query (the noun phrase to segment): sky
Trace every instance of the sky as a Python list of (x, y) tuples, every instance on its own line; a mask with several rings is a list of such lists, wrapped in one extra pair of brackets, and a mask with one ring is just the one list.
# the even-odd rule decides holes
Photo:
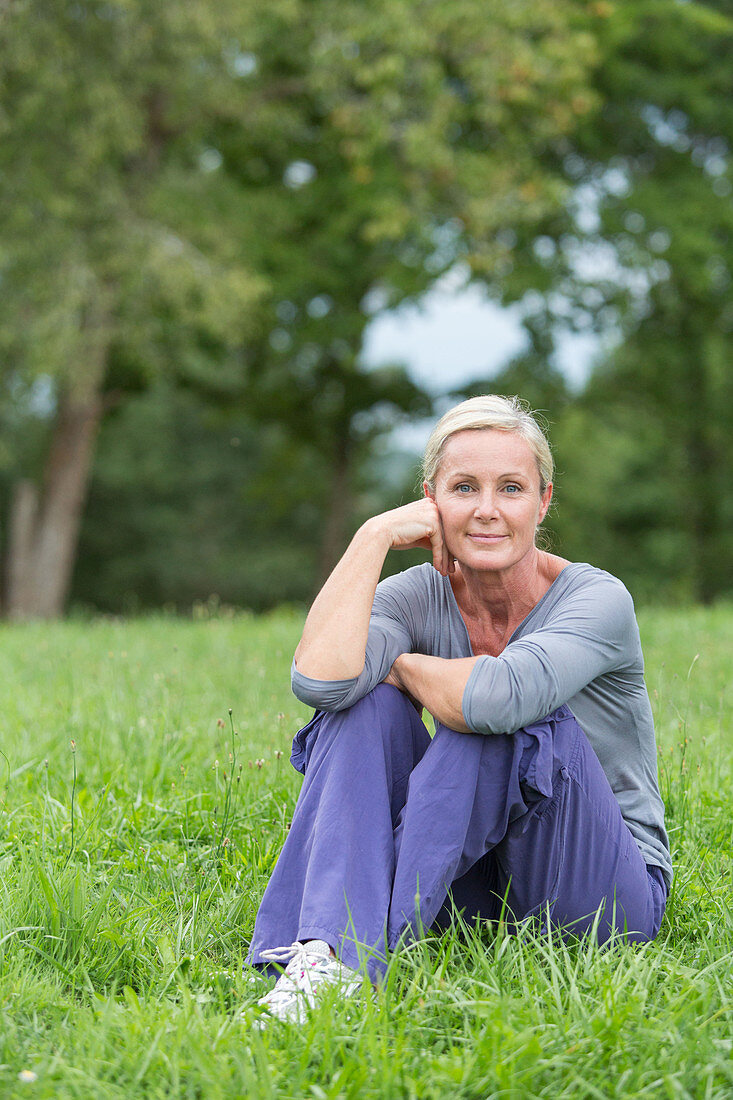
[(378, 316), (367, 329), (363, 355), (370, 366), (395, 361), (404, 363), (417, 382), (436, 392), (458, 386), (472, 379), (493, 374), (525, 346), (516, 310), (504, 309), (489, 301), (478, 285), (455, 290), (448, 286), (435, 288), (424, 297), (420, 305), (407, 305)]
[[(366, 330), (363, 358), (368, 365), (376, 366), (392, 362), (404, 363), (416, 382), (435, 393), (445, 392), (477, 378), (488, 379), (525, 347), (517, 306), (504, 309), (488, 299), (482, 288), (476, 285), (465, 286), (449, 273), (424, 297), (419, 305), (406, 305), (376, 317)], [(557, 363), (572, 386), (579, 387), (586, 378), (599, 343), (592, 337), (567, 335), (558, 341)], [(407, 448), (423, 449), (430, 425), (416, 424), (399, 430), (399, 443)]]
[[(366, 363), (375, 366), (392, 361), (404, 362), (416, 380), (438, 392), (452, 388), (477, 377), (490, 377), (525, 347), (520, 320), (520, 306), (503, 308), (492, 302), (479, 285), (464, 286), (449, 273), (417, 304), (410, 304), (379, 314), (367, 329), (363, 353)], [(592, 337), (569, 335), (560, 339), (557, 362), (571, 385), (580, 386), (586, 378), (592, 359), (598, 348), (598, 341)]]

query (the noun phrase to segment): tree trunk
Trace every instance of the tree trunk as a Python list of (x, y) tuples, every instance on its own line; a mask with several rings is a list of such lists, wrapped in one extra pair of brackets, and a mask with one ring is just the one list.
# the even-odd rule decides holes
[(32, 585), (31, 569), (35, 527), (38, 511), (38, 491), (34, 482), (24, 479), (16, 483), (11, 501), (8, 534), (5, 581), (5, 613), (11, 618), (23, 617), (18, 612), (29, 605), (31, 599)]
[(16, 489), (13, 517), (14, 526), (8, 549), (6, 614), (11, 619), (54, 618), (63, 613), (71, 581), (84, 505), (93, 462), (94, 450), (103, 409), (102, 391), (109, 341), (108, 315), (99, 302), (89, 316), (83, 332), (84, 354), (76, 374), (62, 387), (44, 471), (42, 491), (39, 501), (34, 487), (21, 482)]

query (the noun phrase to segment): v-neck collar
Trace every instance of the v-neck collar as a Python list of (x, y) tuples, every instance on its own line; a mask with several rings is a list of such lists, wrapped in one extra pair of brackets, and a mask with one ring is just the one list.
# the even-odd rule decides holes
[[(575, 573), (576, 569), (592, 568), (585, 563), (575, 562), (569, 562), (560, 572), (537, 603), (533, 606), (525, 617), (516, 627), (501, 652), (505, 650), (529, 621), (557, 589), (563, 586), (558, 583), (570, 572)], [(448, 598), (464, 630), (470, 656), (475, 656), (466, 623), (459, 606), (454, 591), (450, 582), (450, 577), (446, 575), (442, 578), (448, 593)]]

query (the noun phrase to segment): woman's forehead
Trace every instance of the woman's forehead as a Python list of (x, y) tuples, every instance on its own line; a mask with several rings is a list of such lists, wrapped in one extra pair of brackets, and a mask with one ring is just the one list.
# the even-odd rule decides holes
[(537, 465), (534, 453), (527, 441), (515, 432), (493, 429), (470, 429), (453, 434), (445, 443), (439, 469), (440, 473), (446, 475), (459, 470), (468, 474), (474, 467), (477, 473), (482, 470), (501, 472), (508, 469), (533, 475), (537, 474)]

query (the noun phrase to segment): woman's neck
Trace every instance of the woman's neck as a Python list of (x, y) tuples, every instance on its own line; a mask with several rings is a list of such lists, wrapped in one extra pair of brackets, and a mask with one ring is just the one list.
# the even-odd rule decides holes
[(542, 598), (561, 571), (568, 564), (566, 560), (536, 549), (507, 571), (473, 570), (457, 564), (455, 573), (451, 578), (454, 592), (461, 612), (476, 622), (489, 622), (496, 628), (504, 628), (509, 624), (518, 625)]

